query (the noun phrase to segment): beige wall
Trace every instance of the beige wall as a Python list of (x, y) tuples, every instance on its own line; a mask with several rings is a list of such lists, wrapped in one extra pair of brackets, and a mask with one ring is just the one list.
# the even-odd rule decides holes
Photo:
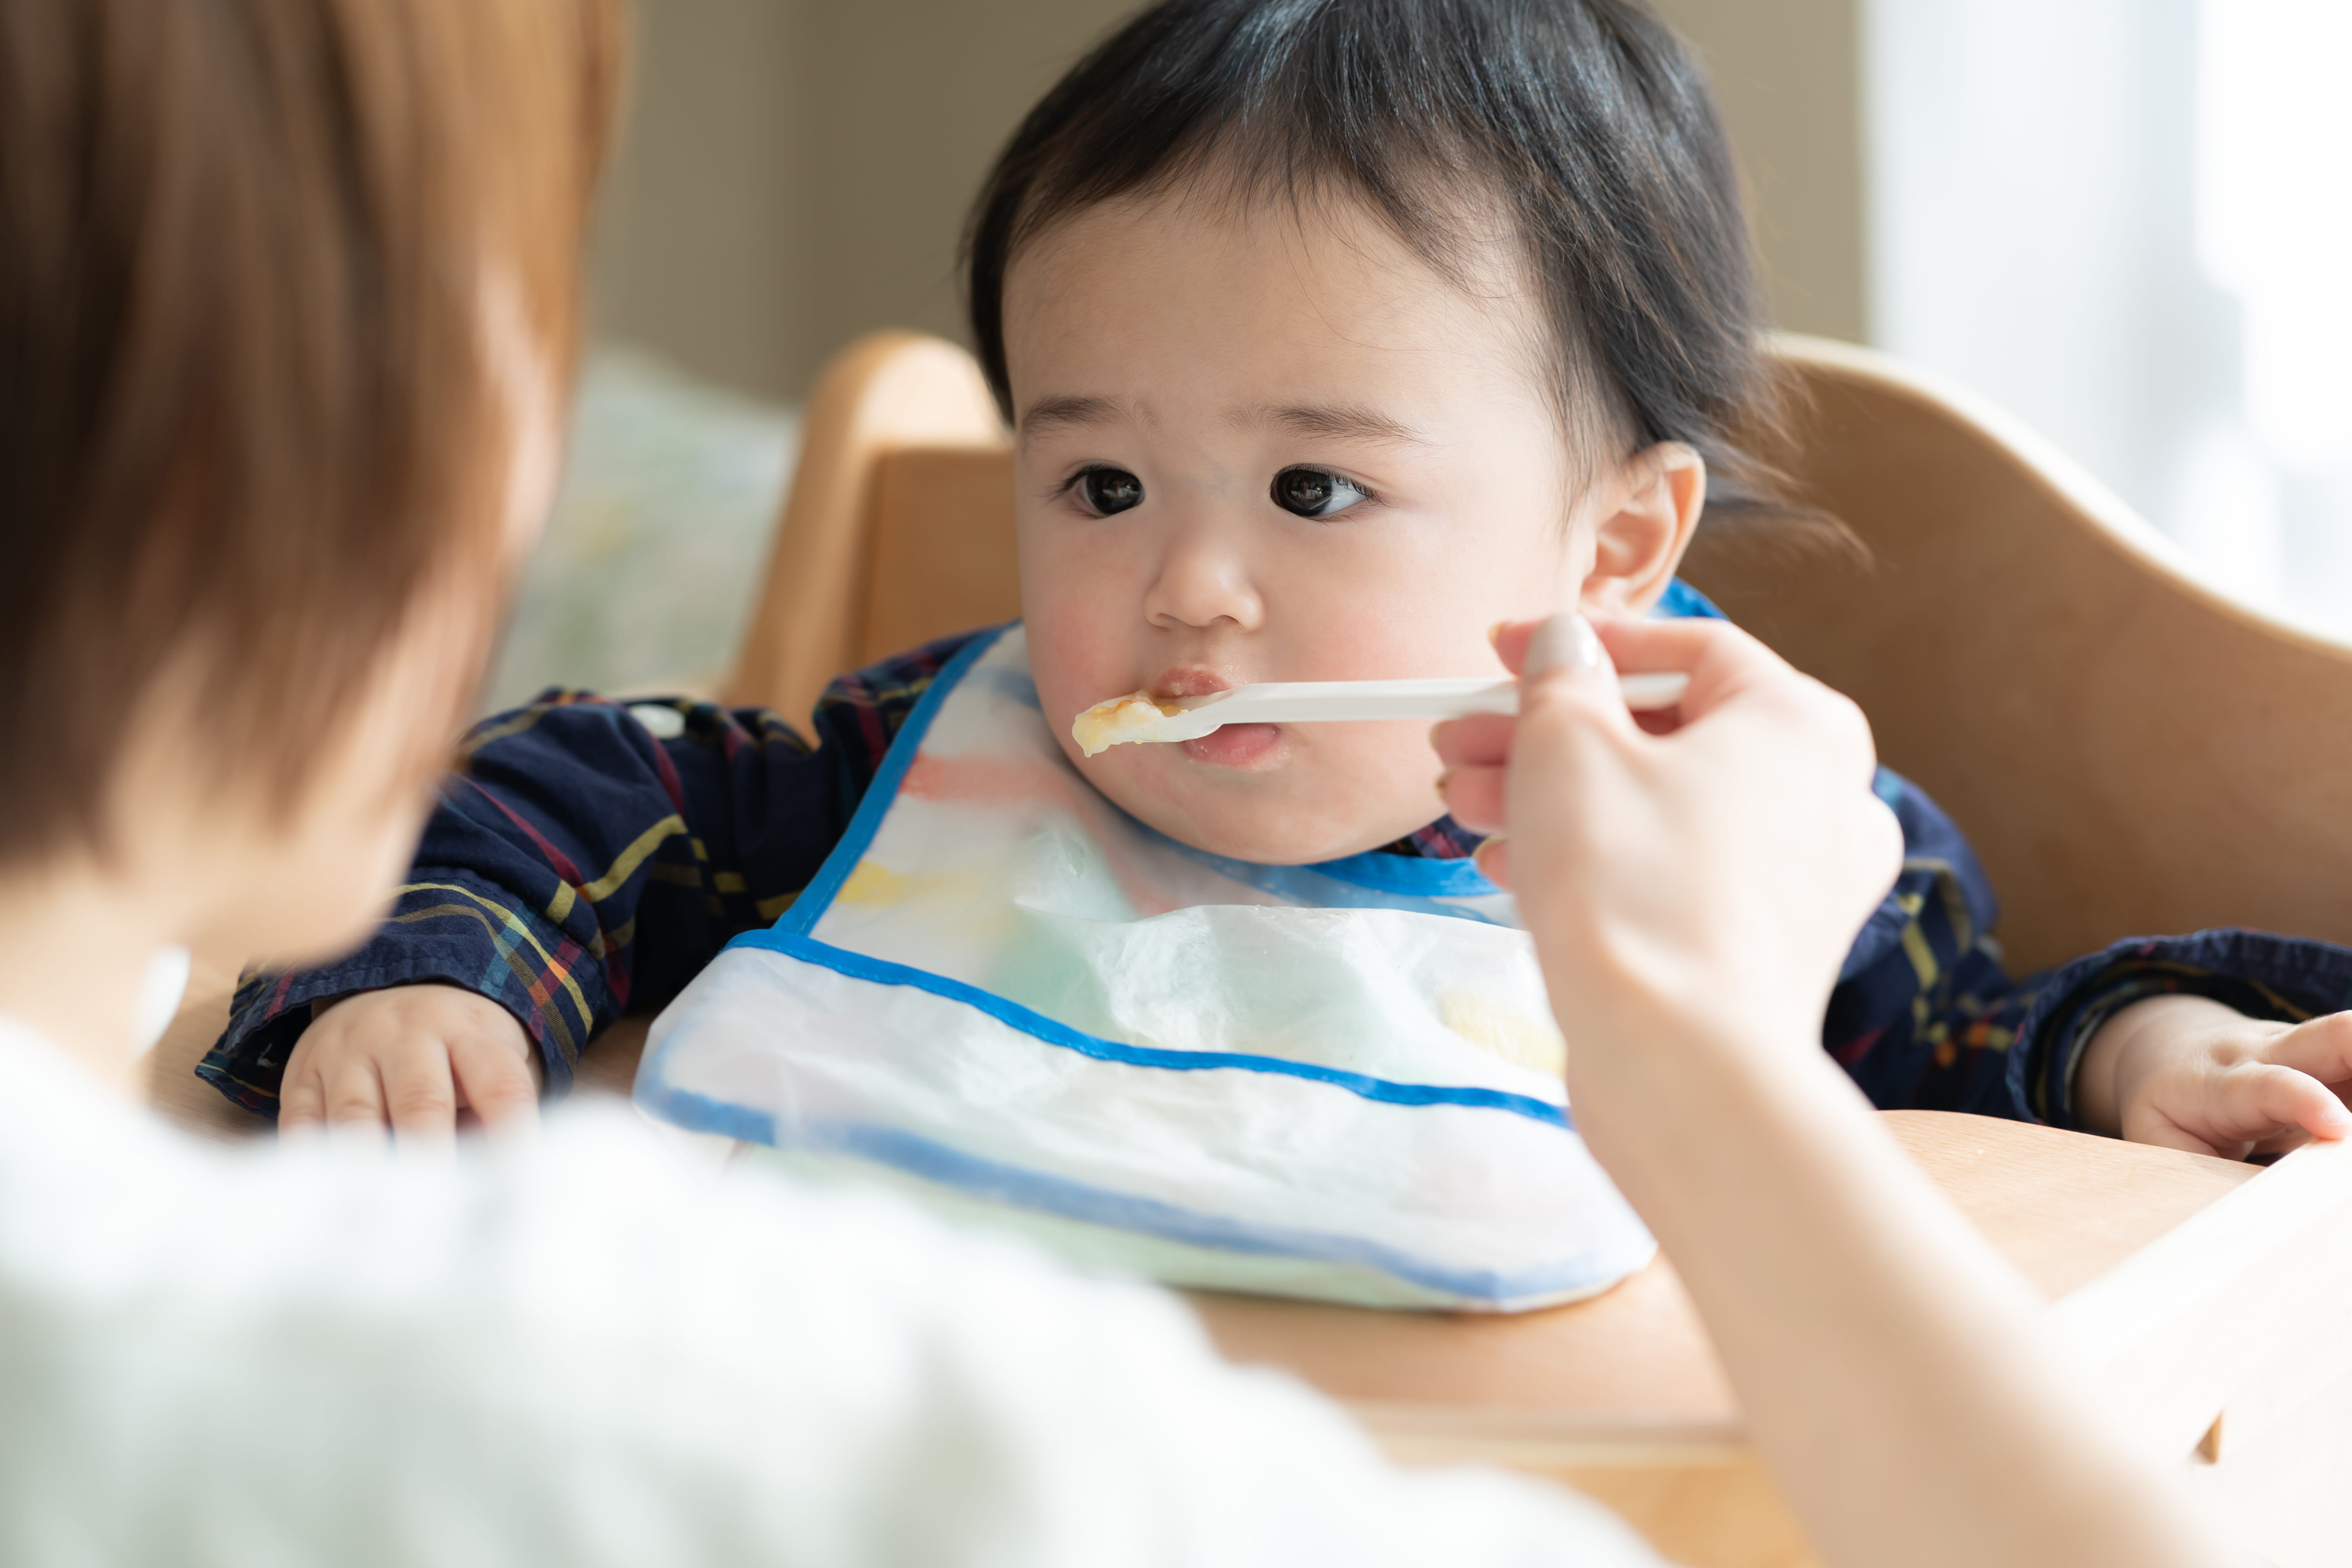
[(812, 334), (809, 305), (815, 285), (810, 145), (814, 111), (808, 18), (802, 0), (636, 0), (636, 47), (629, 110), (620, 151), (605, 186), (593, 258), (594, 308), (599, 331), (652, 347), (699, 374), (747, 389), (797, 395), (809, 366), (823, 351)]
[(597, 324), (606, 334), (649, 345), (700, 374), (753, 391), (797, 397), (824, 356), (864, 330), (907, 324), (960, 336), (961, 303), (952, 264), (963, 211), (989, 161), (1026, 108), (1094, 37), (1128, 8), (1127, 0), (637, 0), (639, 60), (628, 130), (607, 195), (595, 257)]
[(1862, 0), (1654, 0), (1660, 9), (1702, 52), (1734, 139), (1748, 184), (1774, 318), (1781, 327), (1860, 341), (1866, 325), (1861, 73)]
[[(1128, 0), (638, 0), (640, 58), (630, 127), (609, 192), (595, 259), (600, 330), (655, 348), (698, 373), (757, 393), (796, 397), (824, 356), (864, 330), (901, 323), (961, 335), (953, 254), (963, 209), (987, 163), (1027, 106), (1092, 37), (1129, 8)], [(1660, 0), (1663, 9), (1706, 54), (1755, 192), (1772, 300), (1783, 325), (1858, 338), (1864, 322), (1854, 0)]]

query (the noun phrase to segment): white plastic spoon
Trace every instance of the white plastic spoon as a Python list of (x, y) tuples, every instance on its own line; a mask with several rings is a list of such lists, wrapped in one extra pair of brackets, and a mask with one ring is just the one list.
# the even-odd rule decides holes
[[(1100, 702), (1077, 716), (1071, 731), (1087, 756), (1127, 742), (1172, 742), (1197, 739), (1228, 724), (1421, 719), (1435, 721), (1482, 713), (1512, 714), (1517, 710), (1518, 683), (1511, 679), (1471, 678), (1250, 684), (1204, 697), (1159, 700), (1139, 693)], [(1618, 679), (1628, 709), (1642, 710), (1673, 707), (1689, 686), (1686, 673), (1625, 674)]]

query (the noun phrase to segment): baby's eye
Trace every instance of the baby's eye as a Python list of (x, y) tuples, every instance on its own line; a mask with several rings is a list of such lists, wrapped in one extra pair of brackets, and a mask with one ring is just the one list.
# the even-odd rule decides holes
[(1328, 471), (1308, 468), (1291, 468), (1281, 471), (1273, 479), (1271, 500), (1285, 510), (1303, 517), (1317, 518), (1337, 515), (1369, 499), (1369, 494), (1352, 482)]
[(1107, 516), (1132, 509), (1144, 499), (1144, 491), (1140, 479), (1130, 472), (1111, 467), (1095, 467), (1084, 470), (1076, 479), (1076, 487), (1083, 502), (1097, 515)]

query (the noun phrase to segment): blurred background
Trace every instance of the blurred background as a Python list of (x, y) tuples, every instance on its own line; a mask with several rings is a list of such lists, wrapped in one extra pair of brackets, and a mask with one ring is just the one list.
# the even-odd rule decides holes
[[(2352, 291), (2342, 278), (2352, 236), (2352, 0), (1657, 0), (1706, 58), (1745, 165), (1778, 325), (1872, 343), (1958, 378), (2038, 427), (2177, 541), (2217, 587), (2315, 629), (2352, 637)], [(618, 689), (714, 672), (733, 647), (797, 441), (796, 404), (826, 356), (863, 331), (899, 324), (962, 336), (952, 256), (966, 200), (1021, 112), (1086, 44), (1129, 8), (1124, 0), (636, 0), (640, 48), (629, 127), (603, 211), (594, 262), (594, 339), (559, 510), (488, 698), (501, 707), (554, 682)]]

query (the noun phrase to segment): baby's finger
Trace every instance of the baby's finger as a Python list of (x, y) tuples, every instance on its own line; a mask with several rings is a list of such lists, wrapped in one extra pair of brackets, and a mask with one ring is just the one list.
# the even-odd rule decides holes
[(387, 1114), (396, 1141), (403, 1144), (447, 1144), (454, 1140), (457, 1105), (448, 1052), (431, 1043), (419, 1047), (389, 1053), (378, 1062)]
[(325, 1115), (324, 1088), (315, 1070), (311, 1055), (299, 1047), (289, 1061), (279, 1090), (278, 1127), (281, 1136), (316, 1131), (323, 1125)]
[(2262, 1157), (2274, 1158), (2314, 1142), (2310, 1134), (2298, 1128), (2259, 1141), (2249, 1152), (2248, 1158)]
[(2307, 1074), (2282, 1066), (2248, 1064), (2225, 1072), (2216, 1090), (2209, 1142), (2257, 1142), (2290, 1129), (2300, 1129), (2319, 1138), (2338, 1139), (2352, 1134), (2352, 1115), (2327, 1087)]
[(1475, 833), (1490, 834), (1501, 831), (1505, 825), (1507, 775), (1499, 766), (1451, 767), (1439, 782), (1439, 794), (1450, 816), (1460, 826)]
[(386, 1126), (383, 1082), (375, 1062), (363, 1055), (351, 1053), (321, 1066), (326, 1125), (331, 1133), (382, 1133)]
[(2337, 1013), (2308, 1020), (2278, 1035), (2261, 1048), (2263, 1060), (2305, 1073), (2325, 1084), (2339, 1087), (2352, 1082), (2352, 1013)]
[(508, 1042), (470, 1035), (452, 1040), (448, 1056), (467, 1104), (487, 1127), (525, 1130), (538, 1124), (538, 1085), (532, 1070), (536, 1058), (525, 1059)]

